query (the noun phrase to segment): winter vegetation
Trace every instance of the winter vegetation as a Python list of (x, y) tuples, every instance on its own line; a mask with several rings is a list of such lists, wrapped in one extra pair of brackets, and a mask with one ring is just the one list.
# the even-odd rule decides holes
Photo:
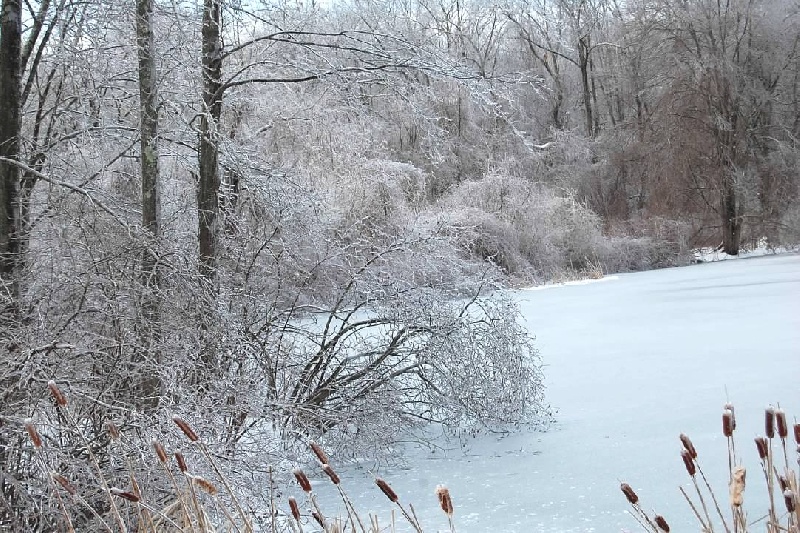
[[(76, 484), (89, 505), (70, 515), (75, 531), (113, 522), (126, 529), (104, 480), (125, 476), (176, 496), (163, 469), (154, 461), (121, 462), (118, 442), (130, 442), (140, 456), (152, 438), (175, 439), (172, 415), (186, 418), (203, 437), (204, 458), (223, 462), (252, 494), (275, 473), (269, 466), (307, 461), (309, 439), (336, 443), (335, 458), (387, 458), (400, 439), (426, 440), (431, 423), (450, 434), (544, 423), (552, 416), (544, 398), (542, 360), (507, 288), (689, 263), (698, 247), (710, 246), (732, 257), (755, 243), (789, 247), (800, 241), (797, 140), (800, 135), (800, 14), (793, 0), (670, 1), (666, 0), (466, 0), (198, 1), (2, 0), (0, 19), (0, 529), (53, 530), (66, 516), (50, 470)], [(69, 410), (51, 407), (50, 380), (72, 399)], [(43, 445), (31, 446), (29, 419)], [(104, 430), (112, 420), (121, 439)]]

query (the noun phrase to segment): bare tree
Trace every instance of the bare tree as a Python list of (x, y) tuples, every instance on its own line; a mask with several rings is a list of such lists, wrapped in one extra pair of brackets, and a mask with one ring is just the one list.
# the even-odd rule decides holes
[[(160, 317), (158, 300), (160, 287), (157, 258), (153, 250), (160, 239), (160, 191), (158, 138), (159, 134), (158, 121), (158, 103), (156, 56), (153, 26), (153, 0), (136, 0), (136, 25), (138, 60), (138, 74), (140, 109), (140, 168), (141, 172), (142, 226), (150, 242), (144, 248), (142, 260), (143, 294), (142, 310), (146, 338), (145, 345), (156, 346), (160, 338)], [(159, 382), (151, 372), (144, 371), (145, 376), (141, 385), (141, 395), (145, 398), (157, 397), (159, 393)], [(149, 353), (153, 363), (157, 366), (161, 360), (157, 348)]]
[[(20, 158), (20, 136), (22, 124), (22, 4), (20, 0), (3, 0), (0, 18), (0, 157), (16, 160)], [(19, 218), (19, 187), (20, 173), (17, 167), (8, 163), (0, 162), (0, 278), (3, 302), (2, 314), (10, 311), (15, 314), (14, 306), (18, 305), (19, 289), (17, 281), (20, 249), (19, 242), (20, 223)]]

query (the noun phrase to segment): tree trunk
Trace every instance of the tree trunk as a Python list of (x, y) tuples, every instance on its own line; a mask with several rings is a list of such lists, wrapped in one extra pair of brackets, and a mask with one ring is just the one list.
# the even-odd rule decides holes
[(221, 117), (222, 95), (221, 86), (222, 46), (220, 36), (221, 13), (219, 0), (204, 0), (204, 6), (202, 26), (202, 49), (203, 111), (200, 123), (199, 154), (199, 180), (197, 192), (199, 232), (200, 274), (208, 281), (215, 282), (217, 255), (217, 220), (219, 216), (219, 197), (220, 177), (218, 151), (219, 122)]
[(738, 207), (734, 181), (731, 176), (727, 175), (723, 179), (723, 185), (720, 210), (723, 233), (723, 250), (726, 254), (733, 255), (738, 255), (739, 251), (742, 225)]
[[(159, 155), (158, 150), (158, 109), (157, 72), (155, 62), (155, 47), (153, 29), (153, 0), (137, 0), (137, 21), (136, 25), (138, 58), (138, 74), (140, 105), (140, 169), (141, 173), (142, 225), (145, 232), (146, 244), (142, 259), (143, 294), (142, 303), (144, 342), (153, 364), (158, 365), (161, 359), (155, 347), (160, 337), (159, 290), (159, 275), (156, 257), (152, 251), (160, 235)], [(141, 376), (138, 385), (138, 396), (149, 405), (155, 405), (160, 394), (160, 381), (153, 373), (141, 367), (134, 371)]]
[(593, 103), (592, 91), (589, 79), (589, 65), (590, 43), (587, 37), (583, 37), (578, 40), (579, 65), (583, 94), (586, 129), (587, 137), (594, 138), (594, 122), (592, 102)]
[[(20, 0), (3, 0), (0, 16), (0, 156), (16, 160), (20, 159), (21, 103), (21, 93), (22, 59), (21, 55), (22, 37), (22, 13)], [(19, 256), (19, 217), (18, 210), (20, 171), (15, 165), (0, 163), (0, 281), (1, 301), (10, 295), (9, 306), (3, 305), (0, 314), (9, 309), (15, 316), (20, 293), (18, 276)]]

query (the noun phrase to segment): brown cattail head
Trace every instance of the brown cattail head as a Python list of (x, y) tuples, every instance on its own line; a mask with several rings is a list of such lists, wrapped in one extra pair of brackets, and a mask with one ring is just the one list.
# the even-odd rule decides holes
[(179, 468), (179, 470), (183, 473), (187, 473), (188, 469), (185, 459), (182, 454), (183, 453), (177, 452), (176, 451), (174, 455)]
[(314, 442), (310, 442), (310, 447), (322, 465), (323, 464), (330, 464), (328, 457), (324, 451), (321, 446)]
[(48, 387), (55, 401), (58, 406), (63, 407), (67, 405), (67, 400), (65, 396), (54, 381), (50, 380), (48, 383)]
[(793, 429), (795, 441), (798, 446), (800, 446), (800, 423), (796, 423), (795, 425), (794, 423)]
[(120, 441), (120, 433), (119, 429), (113, 421), (107, 421), (106, 426), (107, 430), (112, 440), (116, 441)]
[(770, 439), (774, 438), (775, 428), (775, 408), (772, 406), (768, 406), (765, 410), (765, 431), (766, 437)]
[(763, 437), (756, 437), (755, 442), (759, 456), (762, 461), (766, 460), (768, 456), (768, 451), (769, 449), (767, 439)]
[(322, 468), (325, 473), (331, 480), (335, 485), (339, 485), (340, 481), (339, 477), (329, 464), (322, 464)]
[(620, 486), (621, 490), (631, 505), (636, 505), (639, 500), (638, 496), (629, 484), (623, 482)]
[(726, 403), (724, 406), (724, 410), (728, 410), (731, 412), (732, 422), (732, 430), (734, 430), (735, 432), (736, 426), (736, 422), (735, 411), (734, 407), (732, 403)]
[(312, 490), (311, 484), (308, 478), (300, 468), (296, 468), (292, 471), (295, 477), (302, 490), (307, 493), (310, 493)]
[(376, 484), (392, 503), (397, 503), (399, 499), (397, 495), (388, 483), (383, 479), (378, 477), (374, 480)]
[(190, 441), (195, 442), (199, 440), (199, 437), (184, 419), (176, 415), (172, 417), (172, 418), (175, 423), (182, 431)]
[(659, 529), (660, 530), (666, 533), (670, 533), (670, 529), (668, 524), (662, 515), (655, 515), (654, 520)]
[(64, 488), (69, 494), (74, 496), (77, 492), (76, 488), (72, 485), (68, 479), (64, 476), (55, 472), (51, 472), (51, 478)]
[(781, 492), (785, 492), (786, 490), (790, 488), (787, 480), (785, 476), (780, 474), (776, 474), (778, 479)]
[(42, 440), (40, 435), (38, 432), (32, 419), (26, 419), (24, 423), (24, 427), (30, 438), (34, 446), (34, 447), (38, 449), (42, 447)]
[(291, 513), (295, 520), (299, 522), (301, 518), (299, 507), (297, 501), (294, 497), (289, 497), (288, 502), (290, 507)]
[(785, 503), (788, 513), (794, 513), (796, 508), (795, 503), (795, 496), (792, 490), (786, 489), (783, 493)]
[(733, 507), (740, 507), (743, 503), (743, 494), (745, 489), (746, 471), (743, 466), (737, 466), (733, 470), (729, 488), (730, 492), (730, 502)]
[(442, 485), (438, 485), (436, 489), (436, 494), (438, 498), (441, 509), (443, 510), (448, 517), (452, 517), (454, 512), (452, 501), (449, 491), (446, 487)]
[(732, 411), (725, 409), (722, 416), (722, 421), (723, 435), (728, 438), (732, 437), (734, 429), (734, 419)]
[(189, 477), (192, 482), (203, 490), (207, 493), (211, 495), (217, 494), (217, 488), (211, 482), (204, 478), (200, 476), (190, 476)]
[(781, 439), (786, 439), (788, 436), (788, 427), (786, 419), (786, 415), (785, 411), (781, 408), (777, 408), (775, 411), (775, 422), (778, 435)]
[(109, 489), (110, 493), (116, 496), (135, 503), (140, 501), (140, 497), (135, 494), (131, 492), (124, 491), (121, 489), (114, 487)]
[(681, 433), (679, 437), (681, 442), (685, 449), (690, 455), (691, 459), (697, 459), (697, 452), (692, 442), (689, 437), (685, 434)]
[(163, 445), (156, 439), (152, 439), (151, 443), (157, 456), (159, 460), (162, 464), (166, 464), (168, 459), (166, 451)]
[(689, 475), (693, 477), (696, 473), (696, 467), (694, 463), (693, 459), (691, 455), (691, 452), (685, 449), (686, 450), (682, 450), (681, 455), (686, 469)]
[(312, 516), (317, 523), (325, 530), (325, 523), (322, 516), (316, 511), (312, 511)]

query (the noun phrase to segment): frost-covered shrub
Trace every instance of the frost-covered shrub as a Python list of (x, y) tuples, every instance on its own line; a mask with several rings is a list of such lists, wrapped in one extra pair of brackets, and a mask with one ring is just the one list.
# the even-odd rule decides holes
[(463, 183), (442, 202), (453, 220), (452, 226), (459, 235), (463, 247), (471, 254), (484, 259), (491, 259), (509, 274), (520, 277), (559, 278), (567, 272), (581, 272), (600, 268), (605, 272), (638, 270), (671, 264), (686, 247), (677, 230), (664, 223), (658, 230), (661, 238), (656, 238), (651, 234), (637, 237), (606, 235), (601, 218), (588, 207), (571, 196), (557, 194), (549, 187), (501, 174), (493, 174), (480, 180)]

